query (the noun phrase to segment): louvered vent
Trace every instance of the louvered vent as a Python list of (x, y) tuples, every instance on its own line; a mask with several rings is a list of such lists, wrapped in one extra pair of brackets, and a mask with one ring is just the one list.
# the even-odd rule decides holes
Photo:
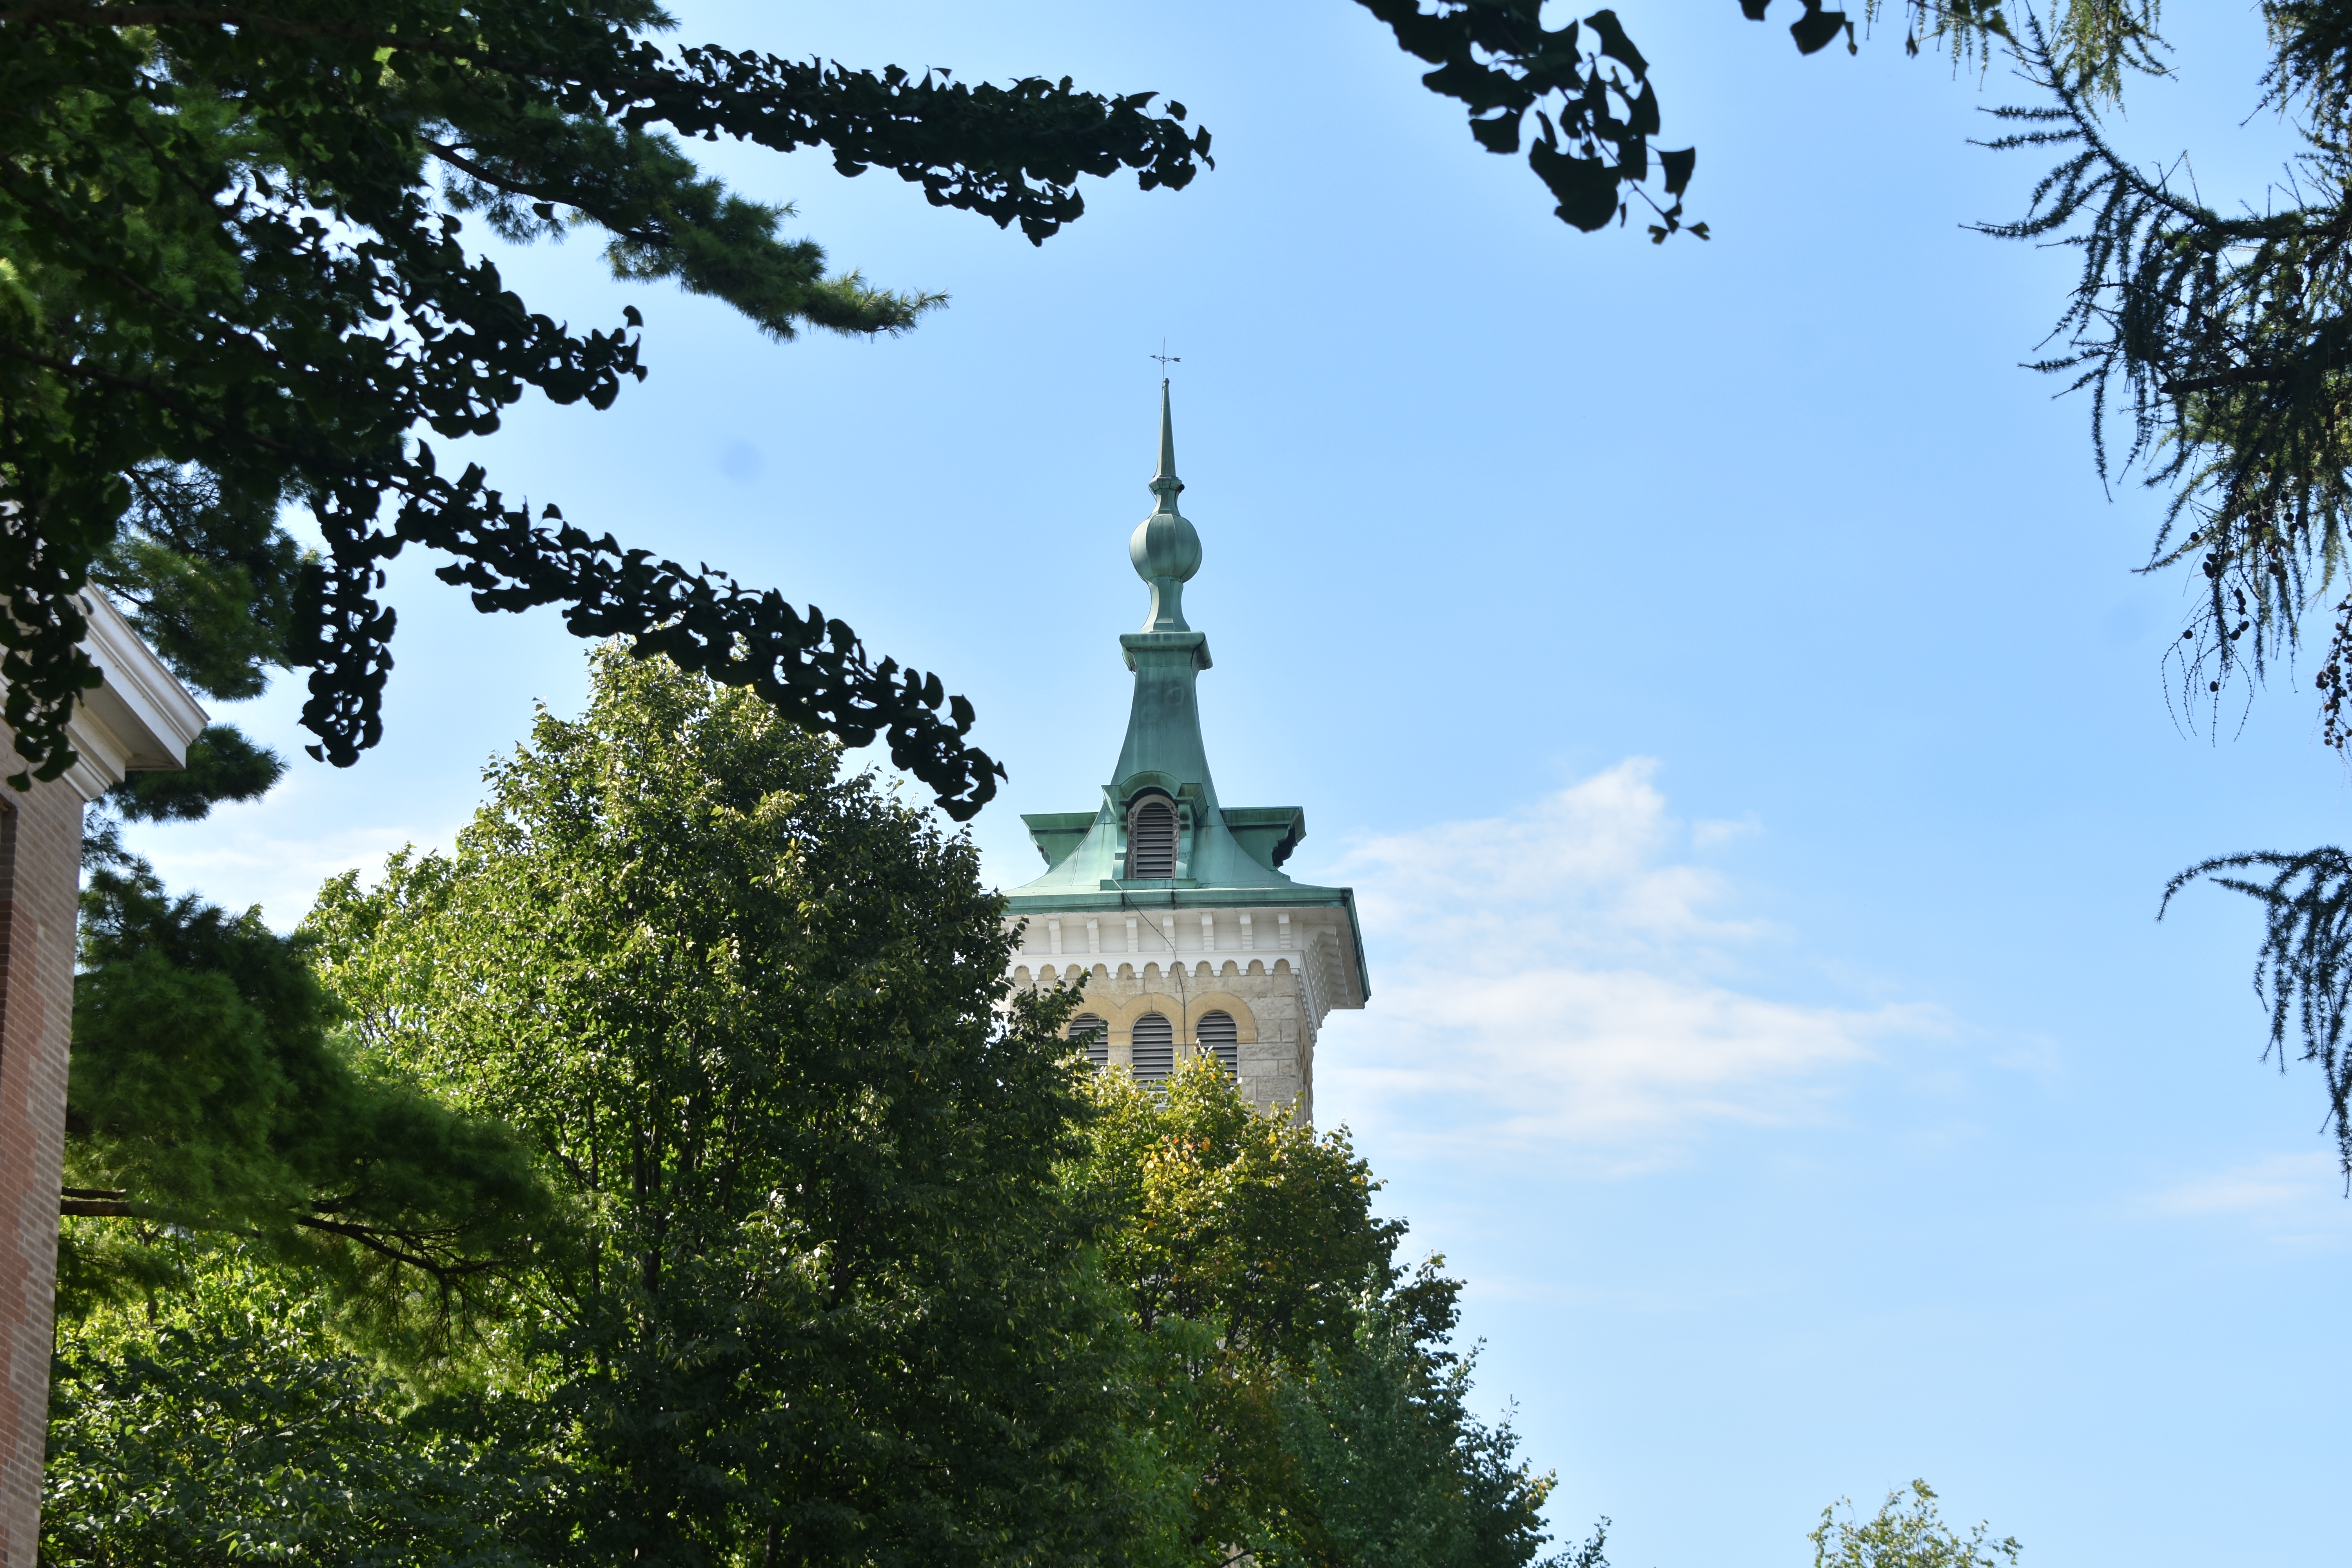
[(1088, 1013), (1081, 1013), (1070, 1021), (1066, 1034), (1072, 1042), (1084, 1042), (1089, 1060), (1097, 1069), (1106, 1067), (1108, 1061), (1108, 1032), (1107, 1023), (1098, 1016)]
[(1169, 879), (1176, 876), (1177, 824), (1174, 812), (1164, 798), (1153, 797), (1139, 805), (1129, 820), (1128, 877), (1136, 879)]
[(1133, 1075), (1139, 1081), (1154, 1082), (1166, 1080), (1173, 1071), (1174, 1042), (1172, 1026), (1167, 1016), (1154, 1013), (1141, 1016), (1135, 1022), (1132, 1034)]
[(1237, 1028), (1234, 1019), (1228, 1014), (1221, 1010), (1208, 1013), (1199, 1020), (1197, 1030), (1199, 1044), (1213, 1054), (1229, 1076), (1238, 1077), (1238, 1049)]

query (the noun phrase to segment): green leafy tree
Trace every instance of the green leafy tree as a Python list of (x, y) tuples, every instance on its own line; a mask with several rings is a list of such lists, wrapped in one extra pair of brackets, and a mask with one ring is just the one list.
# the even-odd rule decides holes
[(53, 1568), (228, 1568), (232, 1564), (306, 1563), (334, 1568), (520, 1568), (527, 1562), (501, 1539), (517, 1514), (546, 1509), (565, 1478), (530, 1422), (532, 1403), (506, 1390), (421, 1395), (350, 1346), (331, 1301), (267, 1248), (183, 1237), (173, 1240), (184, 1286), (165, 1299), (102, 1309), (62, 1326), (54, 1376), (40, 1559)]
[(551, 1195), (515, 1139), (494, 1122), (453, 1114), (397, 1076), (359, 1069), (338, 1032), (339, 1011), (316, 981), (307, 941), (272, 932), (256, 908), (236, 915), (195, 898), (168, 896), (148, 863), (122, 849), (120, 820), (201, 820), (219, 800), (259, 798), (283, 773), (283, 762), (229, 727), (211, 725), (195, 739), (183, 772), (134, 774), (88, 813), (59, 1255), (59, 1309), (69, 1320), (124, 1293), (165, 1293), (184, 1286), (184, 1232), (244, 1236), (285, 1261), (323, 1270), (340, 1294), (347, 1324), (412, 1360), (447, 1354), (452, 1335), (554, 1225)]
[[(1071, 1185), (1108, 1225), (1102, 1268), (1145, 1340), (1150, 1429), (1164, 1468), (1191, 1480), (1177, 1562), (1227, 1564), (1244, 1552), (1264, 1563), (1331, 1568), (1520, 1568), (1548, 1538), (1538, 1517), (1552, 1481), (1514, 1459), (1517, 1438), (1507, 1425), (1487, 1428), (1468, 1414), (1469, 1364), (1444, 1345), (1457, 1323), (1459, 1286), (1433, 1258), (1409, 1274), (1393, 1256), (1406, 1227), (1370, 1212), (1378, 1184), (1342, 1131), (1320, 1135), (1280, 1110), (1261, 1114), (1212, 1058), (1192, 1058), (1161, 1088), (1143, 1088), (1118, 1072), (1096, 1077), (1087, 1150), (1068, 1167)], [(1599, 1534), (1571, 1564), (1604, 1568)]]
[(146, 863), (121, 852), (110, 826), (92, 837), (82, 919), (67, 1122), (65, 1223), (60, 1238), (60, 1306), (68, 1318), (124, 1292), (168, 1292), (179, 1284), (180, 1237), (189, 1231), (248, 1237), (257, 1248), (332, 1279), (352, 1327), (404, 1345), (413, 1356), (446, 1349), (446, 1333), (528, 1256), (555, 1223), (551, 1197), (514, 1136), (493, 1120), (454, 1113), (401, 1076), (357, 1063), (311, 964), (309, 941), (270, 931), (255, 909), (237, 916), (193, 898), (169, 898)]
[[(1924, 1480), (1914, 1480), (1906, 1493), (1892, 1492), (1873, 1520), (1857, 1522), (1849, 1499), (1823, 1510), (1821, 1522), (1809, 1537), (1816, 1552), (1816, 1568), (2000, 1568), (2003, 1562), (2014, 1568), (2021, 1547), (2014, 1538), (1989, 1540), (1989, 1527), (1980, 1521), (1965, 1539), (1940, 1519), (1935, 1492)], [(1840, 1506), (1847, 1511), (1843, 1520), (1836, 1516)]]
[[(1522, 1568), (1549, 1538), (1539, 1515), (1554, 1482), (1517, 1459), (1517, 1436), (1507, 1423), (1487, 1427), (1467, 1410), (1471, 1358), (1435, 1357), (1389, 1302), (1367, 1298), (1359, 1313), (1354, 1342), (1339, 1349), (1319, 1348), (1305, 1376), (1282, 1381), (1276, 1398), (1282, 1447), (1305, 1505), (1297, 1510), (1286, 1536), (1275, 1538), (1257, 1555), (1268, 1568), (1381, 1564), (1382, 1568)], [(1605, 1568), (1605, 1519), (1580, 1551), (1550, 1559), (1548, 1568)]]
[(182, 769), (133, 773), (109, 792), (91, 827), (102, 833), (109, 808), (131, 820), (186, 822), (205, 819), (217, 804), (259, 800), (283, 775), (286, 764), (275, 752), (256, 744), (233, 726), (212, 723), (190, 743)]
[[(669, 19), (646, 0), (313, 0), (143, 7), (13, 0), (0, 10), (0, 504), (15, 521), (0, 541), (5, 714), (32, 777), (53, 777), (70, 763), (60, 727), (74, 693), (92, 680), (73, 594), (94, 576), (132, 605), (141, 628), (195, 684), (222, 695), (247, 695), (268, 665), (309, 668), (314, 752), (345, 764), (375, 740), (394, 616), (374, 599), (381, 561), (416, 542), (454, 558), (440, 573), (488, 611), (560, 602), (582, 635), (619, 635), (765, 697), (798, 721), (862, 743), (878, 737), (958, 815), (976, 808), (992, 787), (993, 763), (961, 742), (972, 713), (933, 679), (869, 657), (847, 626), (822, 616), (507, 503), (478, 467), (446, 474), (415, 433), (485, 435), (526, 392), (602, 408), (642, 374), (633, 307), (621, 325), (578, 333), (527, 308), (457, 236), (466, 213), (513, 241), (595, 227), (614, 271), (722, 298), (778, 339), (809, 325), (859, 334), (904, 331), (939, 297), (875, 289), (778, 230), (789, 209), (746, 200), (698, 171), (675, 137), (732, 135), (779, 150), (825, 145), (845, 174), (878, 165), (1041, 241), (1082, 210), (1076, 182), (1131, 167), (1147, 186), (1184, 184), (1207, 159), (1208, 141), (1142, 94), (1106, 99), (1037, 77), (1000, 87), (654, 41)], [(276, 522), (285, 504), (305, 506), (326, 535), (324, 557), (302, 562)]]
[(1128, 1331), (1086, 1266), (1088, 1229), (1055, 1178), (1081, 1100), (1050, 1006), (1005, 999), (1011, 943), (998, 899), (980, 888), (976, 852), (864, 775), (838, 776), (838, 752), (745, 692), (609, 647), (595, 654), (591, 704), (578, 722), (541, 715), (529, 743), (489, 770), (489, 798), (449, 856), (395, 857), (376, 889), (331, 882), (308, 926), (368, 1060), (397, 1063), (459, 1109), (514, 1124), (577, 1214), (575, 1243), (518, 1293), (533, 1331), (524, 1353), (570, 1441), (576, 1487), (524, 1534), (548, 1562), (1079, 1563), (1117, 1559), (1150, 1502), (1128, 1492)]

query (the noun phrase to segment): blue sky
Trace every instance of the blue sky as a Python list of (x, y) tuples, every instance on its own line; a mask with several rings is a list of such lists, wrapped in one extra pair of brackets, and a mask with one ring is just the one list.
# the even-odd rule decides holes
[[(1172, 93), (1214, 131), (1219, 168), (1180, 195), (1090, 184), (1087, 216), (1041, 250), (879, 173), (843, 181), (822, 157), (704, 147), (710, 162), (877, 282), (953, 295), (903, 341), (770, 342), (710, 301), (607, 281), (585, 243), (514, 254), (502, 264), (534, 306), (586, 326), (642, 308), (652, 377), (607, 413), (527, 406), (474, 450), (503, 484), (588, 525), (810, 600), (971, 698), (1012, 781), (974, 827), (993, 877), (1017, 884), (1037, 866), (1016, 814), (1086, 806), (1116, 754), (1128, 683), (1114, 640), (1143, 615), (1123, 542), (1148, 507), (1158, 346), (1175, 352), (1180, 464), (1207, 555), (1186, 607), (1217, 650), (1202, 703), (1223, 798), (1305, 806), (1311, 832), (1290, 869), (1361, 891), (1374, 996), (1323, 1036), (1318, 1113), (1350, 1126), (1415, 1235), (1465, 1276), (1488, 1409), (1515, 1399), (1529, 1457), (1559, 1470), (1561, 1535), (1610, 1514), (1620, 1568), (1799, 1563), (1821, 1506), (1928, 1478), (1957, 1515), (2022, 1539), (2027, 1564), (2340, 1562), (2336, 1404), (2352, 1233), (2312, 1070), (2263, 1066), (2250, 906), (2208, 891), (2153, 921), (2164, 879), (2204, 854), (2336, 838), (2347, 775), (2317, 743), (2306, 678), (2282, 677), (2217, 738), (2168, 712), (2159, 662), (2188, 606), (2178, 577), (2137, 577), (2160, 502), (2092, 472), (2083, 407), (2030, 372), (2073, 260), (1966, 230), (2016, 213), (2040, 166), (1968, 145), (2011, 90), (1877, 42), (1807, 59), (1727, 4), (1622, 8), (1655, 69), (1671, 144), (1695, 142), (1706, 245), (1565, 230), (1523, 163), (1484, 154), (1368, 15), (1343, 1), (1189, 4), (685, 5), (680, 39)], [(291, 923), (324, 875), (451, 834), (539, 700), (576, 707), (583, 665), (553, 615), (482, 618), (405, 556), (392, 572), (401, 618), (384, 746), (344, 773), (304, 763), (267, 803), (133, 836), (173, 880)], [(2257, 200), (2289, 143), (2252, 106), (2262, 30), (2251, 5), (2169, 10), (2183, 79), (2138, 97), (2118, 137), (2150, 160), (2189, 149), (2208, 198)], [(292, 752), (299, 689), (291, 682), (236, 716)]]

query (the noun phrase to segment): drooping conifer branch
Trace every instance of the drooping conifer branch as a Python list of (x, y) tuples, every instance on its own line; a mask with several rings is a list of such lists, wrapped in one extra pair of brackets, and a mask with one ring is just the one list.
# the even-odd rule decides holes
[[(2264, 1058), (2276, 1053), (2282, 1073), (2286, 1069), (2290, 1029), (2302, 1037), (2302, 1059), (2317, 1063), (2330, 1096), (2326, 1124), (2334, 1130), (2347, 1183), (2352, 1183), (2352, 1053), (2346, 1050), (2346, 1027), (2352, 1019), (2352, 856), (2333, 846), (2298, 853), (2256, 852), (2210, 858), (2178, 874), (2166, 887), (2158, 918), (2185, 886), (2200, 879), (2254, 898), (2263, 907), (2265, 930), (2252, 975), (2253, 988), (2269, 1013), (2270, 1037)], [(2240, 873), (2269, 871), (2268, 879)]]

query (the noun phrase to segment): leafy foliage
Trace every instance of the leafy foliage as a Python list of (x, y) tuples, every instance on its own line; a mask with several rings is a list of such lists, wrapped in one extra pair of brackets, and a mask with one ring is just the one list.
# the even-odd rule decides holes
[[(1657, 173), (1671, 206), (1660, 207), (1643, 186), (1652, 174), (1652, 140), (1661, 130), (1661, 110), (1647, 62), (1611, 9), (1549, 29), (1541, 20), (1541, 0), (1435, 0), (1435, 12), (1423, 13), (1419, 0), (1358, 0), (1393, 31), (1402, 48), (1437, 68), (1423, 76), (1424, 86), (1467, 106), (1473, 136), (1491, 153), (1517, 153), (1531, 113), (1538, 130), (1528, 151), (1529, 166), (1555, 197), (1557, 216), (1588, 232), (1625, 217), (1627, 198), (1641, 198), (1657, 216), (1649, 232), (1657, 242), (1684, 226), (1682, 200), (1696, 161), (1695, 149), (1658, 153)], [(1690, 233), (1706, 238), (1706, 224), (1690, 225)], [(1808, 16), (1819, 10), (1817, 0), (1808, 0)]]
[(130, 502), (114, 536), (89, 564), (90, 581), (109, 592), (147, 643), (191, 686), (214, 697), (237, 700), (259, 695), (265, 687), (264, 669), (290, 662), (299, 593), (307, 562), (278, 521), (278, 492), (243, 493), (203, 468), (158, 459), (133, 464), (123, 474)]
[[(1433, 1258), (1409, 1276), (1393, 1257), (1405, 1226), (1371, 1215), (1376, 1183), (1342, 1132), (1318, 1134), (1280, 1110), (1260, 1114), (1212, 1058), (1192, 1057), (1158, 1090), (1110, 1071), (1094, 1078), (1088, 1149), (1068, 1169), (1072, 1185), (1108, 1223), (1102, 1268), (1144, 1337), (1150, 1431), (1167, 1469), (1192, 1479), (1178, 1563), (1220, 1565), (1243, 1548), (1268, 1565), (1392, 1563), (1402, 1568), (1520, 1568), (1547, 1539), (1538, 1516), (1552, 1482), (1513, 1459), (1517, 1438), (1507, 1425), (1488, 1429), (1467, 1413), (1468, 1362), (1443, 1347), (1456, 1325), (1459, 1287)], [(1577, 1568), (1605, 1568), (1597, 1534)]]
[[(1980, 1521), (1965, 1539), (1940, 1520), (1935, 1492), (1924, 1480), (1913, 1480), (1907, 1500), (1902, 1492), (1890, 1493), (1878, 1514), (1866, 1522), (1855, 1522), (1850, 1499), (1823, 1510), (1821, 1524), (1809, 1535), (1816, 1552), (1816, 1568), (1999, 1568), (2003, 1559), (2013, 1568), (2021, 1547), (2013, 1538), (1988, 1541), (1988, 1526)], [(1836, 1518), (1837, 1506), (1847, 1509), (1847, 1518)]]
[[(1077, 179), (1133, 169), (1145, 187), (1184, 185), (1209, 155), (1179, 104), (1153, 115), (1149, 93), (1105, 99), (1036, 77), (1002, 87), (651, 41), (668, 20), (647, 0), (286, 0), (258, 8), (205, 1), (137, 7), (15, 0), (0, 5), (0, 678), (26, 783), (71, 765), (61, 726), (76, 693), (94, 681), (75, 595), (93, 579), (124, 598), (156, 647), (205, 689), (247, 696), (272, 663), (309, 667), (313, 752), (345, 765), (376, 740), (394, 616), (376, 601), (381, 562), (416, 542), (456, 558), (438, 573), (488, 612), (560, 602), (577, 634), (618, 637), (761, 696), (797, 721), (861, 745), (878, 737), (961, 817), (992, 793), (996, 765), (962, 743), (973, 714), (933, 678), (869, 656), (848, 626), (738, 584), (508, 503), (478, 466), (445, 475), (416, 427), (444, 437), (487, 434), (526, 392), (602, 408), (643, 371), (633, 307), (624, 326), (579, 332), (531, 310), (458, 241), (459, 213), (475, 212), (511, 240), (579, 226), (603, 230), (614, 270), (724, 299), (780, 339), (805, 325), (860, 333), (903, 331), (937, 300), (825, 273), (822, 249), (776, 234), (789, 209), (748, 201), (699, 174), (671, 136), (733, 136), (780, 151), (826, 145), (842, 174), (889, 168), (940, 205), (977, 212), (1041, 242), (1083, 211)], [(326, 536), (325, 558), (304, 564), (276, 521), (287, 502), (306, 507)]]
[(837, 751), (743, 693), (608, 647), (597, 652), (589, 712), (577, 723), (541, 714), (530, 743), (489, 771), (490, 797), (448, 857), (395, 857), (376, 889), (331, 882), (309, 926), (368, 1058), (400, 1063), (459, 1108), (512, 1121), (579, 1214), (577, 1247), (531, 1280), (532, 1349), (555, 1420), (576, 1435), (577, 1494), (531, 1538), (551, 1562), (1092, 1562), (1112, 1555), (1148, 1499), (1124, 1492), (1127, 1335), (1085, 1266), (1088, 1232), (1055, 1177), (1080, 1101), (1055, 1007), (1026, 999), (1000, 1013), (1012, 942), (971, 848), (860, 775), (836, 778)]
[[(1393, 1310), (1375, 1298), (1364, 1303), (1352, 1345), (1318, 1351), (1308, 1375), (1278, 1385), (1277, 1405), (1282, 1446), (1308, 1506), (1298, 1510), (1295, 1538), (1273, 1542), (1259, 1556), (1265, 1564), (1381, 1564), (1383, 1568), (1521, 1568), (1549, 1539), (1539, 1513), (1553, 1487), (1550, 1475), (1534, 1475), (1514, 1458), (1518, 1439), (1507, 1424), (1489, 1428), (1467, 1411), (1470, 1362), (1448, 1357), (1441, 1366)], [(1555, 1557), (1547, 1568), (1605, 1568), (1606, 1520), (1576, 1554)]]
[[(2275, 49), (2268, 101), (2299, 120), (2307, 151), (2272, 204), (2231, 216), (2204, 204), (2167, 169), (2142, 169), (2116, 148), (2100, 121), (2084, 67), (2030, 17), (2015, 50), (2022, 72), (2051, 101), (1997, 111), (2013, 129), (1992, 146), (2056, 151), (2062, 161), (2036, 187), (2026, 216), (1985, 233), (2078, 248), (2083, 268), (2057, 330), (2067, 350), (2039, 365), (2090, 394), (2095, 446), (2103, 474), (2109, 467), (2105, 422), (2112, 403), (2124, 405), (2131, 437), (2119, 466), (2145, 465), (2145, 482), (2172, 494), (2147, 569), (2193, 562), (2206, 581), (2199, 610), (2175, 655), (2185, 697), (2215, 700), (2236, 670), (2256, 675), (2296, 645), (2304, 609), (2335, 583), (2345, 549), (2352, 429), (2346, 420), (2352, 264), (2343, 247), (2347, 113), (2352, 96), (2336, 6), (2265, 5)], [(2344, 665), (2352, 633), (2340, 629), (2317, 678), (2329, 743), (2345, 746)]]
[[(2158, 30), (2160, 0), (2060, 0), (2042, 14), (2027, 9), (2028, 24), (2042, 26), (2055, 73), (2083, 98), (2095, 102), (2120, 101), (2127, 73), (2168, 74), (2161, 56), (2165, 47)], [(1995, 47), (2012, 52), (2020, 42), (2000, 0), (1866, 0), (1865, 17), (1874, 23), (1884, 12), (1897, 11), (1907, 22), (1906, 52), (1920, 53), (1921, 34), (1946, 47), (1956, 67), (1972, 59), (1981, 68), (1990, 65)]]
[[(1467, 107), (1472, 135), (1489, 152), (1514, 155), (1527, 139), (1528, 163), (1556, 200), (1555, 215), (1580, 231), (1624, 222), (1637, 199), (1655, 219), (1645, 226), (1655, 243), (1680, 230), (1708, 238), (1706, 223), (1685, 223), (1683, 199), (1696, 167), (1696, 149), (1654, 150), (1663, 113), (1647, 61), (1611, 8), (1547, 28), (1540, 0), (1357, 0), (1392, 30), (1402, 48), (1436, 68), (1423, 77), (1424, 86)], [(2052, 9), (2057, 35), (2051, 59), (2077, 92), (2107, 99), (2119, 98), (2125, 70), (2161, 71), (2157, 0), (2063, 0)], [(1906, 48), (1916, 55), (1922, 34), (1948, 47), (1956, 64), (1972, 56), (1988, 64), (1994, 46), (2016, 41), (2000, 0), (1864, 0), (1865, 20), (1897, 10), (1909, 25)], [(1800, 53), (1813, 55), (1843, 37), (1850, 53), (1858, 49), (1854, 19), (1818, 0), (1799, 0), (1802, 9), (1788, 29)], [(1747, 20), (1766, 21), (1772, 0), (1739, 0)], [(1654, 169), (1668, 205), (1648, 194)]]
[(1374, 1216), (1370, 1203), (1378, 1184), (1342, 1131), (1324, 1135), (1283, 1115), (1259, 1114), (1228, 1079), (1194, 1058), (1158, 1093), (1116, 1073), (1097, 1079), (1090, 1151), (1074, 1175), (1082, 1191), (1120, 1218), (1104, 1256), (1107, 1273), (1127, 1294), (1133, 1317), (1148, 1329), (1168, 1316), (1218, 1322), (1234, 1345), (1268, 1364), (1305, 1365), (1318, 1346), (1344, 1345), (1353, 1338), (1358, 1300), (1368, 1281), (1383, 1293), (1400, 1276), (1392, 1256), (1407, 1226)]
[(40, 1560), (58, 1568), (227, 1568), (231, 1564), (296, 1563), (349, 1568), (517, 1568), (526, 1561), (500, 1542), (501, 1527), (526, 1507), (544, 1508), (562, 1474), (516, 1416), (529, 1415), (529, 1403), (489, 1394), (420, 1398), (342, 1343), (320, 1298), (236, 1243), (175, 1241), (186, 1286), (161, 1310), (105, 1311), (62, 1328), (53, 1382)]
[(237, 916), (191, 897), (168, 898), (145, 863), (113, 851), (101, 837), (85, 889), (68, 1110), (66, 1229), (60, 1244), (60, 1302), (69, 1315), (131, 1290), (166, 1289), (176, 1274), (177, 1236), (189, 1231), (246, 1235), (263, 1251), (332, 1280), (352, 1326), (419, 1353), (443, 1348), (446, 1332), (545, 1237), (553, 1217), (547, 1193), (512, 1137), (493, 1120), (454, 1113), (396, 1075), (364, 1069), (333, 1031), (337, 1010), (313, 975), (307, 942), (273, 933), (253, 910)]

